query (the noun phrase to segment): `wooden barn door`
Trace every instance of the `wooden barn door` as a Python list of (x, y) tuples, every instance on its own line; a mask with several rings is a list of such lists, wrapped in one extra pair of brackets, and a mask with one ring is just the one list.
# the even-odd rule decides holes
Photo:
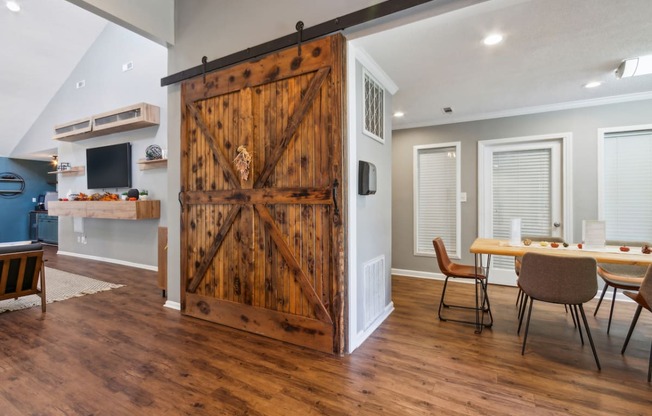
[[(340, 34), (295, 47), (184, 82), (182, 88), (181, 202), (182, 206), (181, 242), (182, 310), (185, 314), (322, 351), (341, 353), (344, 347), (344, 251), (343, 200), (343, 97), (344, 41)], [(236, 160), (251, 162), (247, 173)]]

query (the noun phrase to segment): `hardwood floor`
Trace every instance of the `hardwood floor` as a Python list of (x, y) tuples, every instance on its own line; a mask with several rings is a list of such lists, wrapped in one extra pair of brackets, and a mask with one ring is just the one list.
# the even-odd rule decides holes
[[(489, 287), (496, 325), (476, 336), (472, 326), (437, 321), (436, 312), (442, 282), (398, 277), (393, 278), (393, 298), (396, 310), (356, 352), (343, 357), (331, 356), (183, 316), (163, 307), (154, 272), (57, 255), (48, 247), (46, 266), (126, 285), (119, 289), (50, 304), (45, 315), (37, 308), (0, 314), (0, 414), (5, 415), (392, 415), (473, 415), (478, 414), (507, 415), (622, 415), (651, 414), (652, 385), (646, 381), (652, 324), (652, 315), (644, 311), (624, 357), (619, 353), (634, 310), (633, 304), (617, 304), (610, 336), (606, 335), (608, 304), (593, 318), (594, 301), (587, 305), (587, 313), (603, 369), (598, 373), (588, 343), (582, 347), (571, 320), (561, 306), (535, 303), (526, 354), (520, 355), (522, 337), (516, 336), (515, 288)], [(449, 293), (466, 301), (471, 285), (450, 284)]]

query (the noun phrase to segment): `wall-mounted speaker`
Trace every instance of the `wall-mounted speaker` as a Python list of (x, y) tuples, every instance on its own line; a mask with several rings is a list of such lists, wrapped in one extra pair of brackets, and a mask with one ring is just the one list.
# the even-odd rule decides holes
[(376, 168), (374, 164), (364, 161), (359, 161), (358, 182), (358, 194), (363, 195), (368, 195), (375, 194), (377, 189), (376, 184)]

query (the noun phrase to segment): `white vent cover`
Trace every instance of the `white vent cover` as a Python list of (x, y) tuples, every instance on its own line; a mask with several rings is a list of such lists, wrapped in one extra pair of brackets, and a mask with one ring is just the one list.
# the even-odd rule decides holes
[(386, 304), (386, 283), (385, 256), (380, 256), (363, 264), (363, 279), (364, 301), (364, 328), (367, 329), (383, 311)]

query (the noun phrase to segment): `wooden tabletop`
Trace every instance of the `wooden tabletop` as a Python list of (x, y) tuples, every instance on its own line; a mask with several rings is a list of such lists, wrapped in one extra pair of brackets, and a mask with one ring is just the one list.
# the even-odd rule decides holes
[(470, 248), (470, 252), (476, 254), (486, 254), (512, 256), (522, 256), (528, 252), (535, 252), (545, 254), (564, 256), (591, 257), (595, 258), (597, 262), (646, 266), (652, 264), (652, 254), (645, 254), (641, 253), (641, 248), (632, 246), (630, 252), (627, 253), (621, 252), (617, 246), (607, 246), (602, 249), (591, 250), (583, 249), (579, 249), (576, 244), (569, 245), (569, 247), (564, 247), (560, 244), (558, 248), (553, 248), (549, 245), (544, 247), (537, 241), (533, 241), (530, 246), (518, 245), (510, 245), (508, 241), (504, 240), (481, 238), (477, 238)]

